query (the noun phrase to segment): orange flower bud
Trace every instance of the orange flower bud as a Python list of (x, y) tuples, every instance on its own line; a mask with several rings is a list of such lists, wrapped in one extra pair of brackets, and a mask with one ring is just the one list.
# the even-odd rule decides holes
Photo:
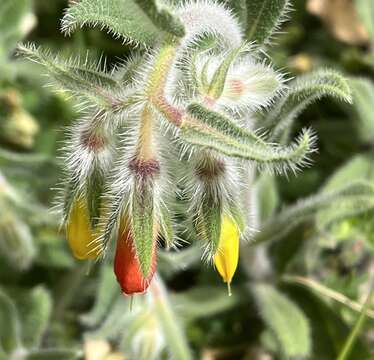
[(156, 270), (157, 265), (156, 242), (154, 242), (152, 258), (152, 263), (151, 270), (147, 278), (144, 277), (141, 271), (139, 262), (134, 247), (131, 231), (128, 226), (120, 226), (119, 234), (114, 262), (114, 270), (117, 280), (121, 287), (122, 291), (125, 295), (130, 295), (138, 293), (144, 293), (148, 287)]
[(95, 259), (100, 255), (100, 250), (94, 242), (95, 238), (94, 232), (91, 228), (88, 211), (85, 199), (80, 197), (81, 198), (76, 199), (72, 205), (67, 223), (66, 229), (68, 242), (74, 257), (80, 260), (89, 259)]

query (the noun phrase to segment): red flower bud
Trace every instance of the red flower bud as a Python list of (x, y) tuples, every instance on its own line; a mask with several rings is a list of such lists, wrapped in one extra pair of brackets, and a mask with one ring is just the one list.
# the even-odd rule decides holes
[(152, 266), (149, 275), (145, 279), (141, 271), (139, 261), (136, 255), (130, 228), (120, 226), (119, 234), (114, 262), (114, 270), (117, 280), (121, 287), (122, 291), (125, 295), (130, 295), (138, 293), (144, 293), (151, 281), (156, 270), (157, 265), (156, 242), (154, 244), (152, 258)]

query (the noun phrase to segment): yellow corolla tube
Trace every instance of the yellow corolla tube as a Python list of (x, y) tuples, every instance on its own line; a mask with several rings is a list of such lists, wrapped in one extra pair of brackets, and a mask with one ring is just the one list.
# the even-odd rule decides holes
[(83, 198), (77, 198), (72, 205), (67, 223), (66, 229), (68, 242), (74, 257), (80, 260), (97, 258), (100, 253), (99, 249), (94, 242), (95, 238), (94, 233), (91, 227), (90, 222), (89, 215), (85, 199)]
[(239, 244), (240, 234), (239, 229), (236, 223), (229, 217), (225, 215), (223, 219), (221, 227), (221, 231), (218, 250), (214, 258), (215, 267), (222, 277), (225, 283), (227, 283), (229, 296), (231, 296), (231, 289), (230, 285), (233, 277), (237, 268), (239, 256)]

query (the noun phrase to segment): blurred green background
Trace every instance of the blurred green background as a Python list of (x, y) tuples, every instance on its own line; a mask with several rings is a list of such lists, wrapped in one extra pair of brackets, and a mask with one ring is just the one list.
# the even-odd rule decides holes
[[(132, 50), (99, 30), (84, 28), (67, 39), (59, 32), (60, 22), (67, 0), (14, 0), (10, 2), (0, 0), (0, 359), (147, 359), (182, 358), (221, 359), (336, 359), (360, 313), (374, 279), (374, 197), (369, 196), (318, 202), (318, 196), (357, 180), (374, 185), (374, 8), (370, 14), (363, 1), (337, 0), (294, 0), (294, 8), (269, 53), (276, 67), (287, 72), (290, 77), (324, 67), (338, 69), (349, 78), (355, 100), (352, 107), (325, 98), (304, 111), (294, 130), (296, 134), (303, 126), (312, 126), (318, 134), (318, 153), (314, 154), (312, 167), (290, 178), (273, 178), (268, 175), (261, 176), (255, 185), (261, 207), (261, 220), (278, 217), (290, 210), (295, 225), (283, 239), (256, 246), (243, 245), (240, 268), (234, 280), (232, 297), (227, 296), (226, 289), (214, 269), (200, 262), (200, 251), (194, 244), (174, 253), (160, 252), (158, 284), (162, 297), (156, 299), (152, 294), (134, 299), (133, 310), (129, 310), (129, 300), (120, 296), (111, 268), (111, 261), (89, 265), (73, 260), (60, 227), (60, 218), (51, 210), (62, 173), (59, 157), (67, 127), (79, 116), (73, 99), (52, 89), (39, 66), (17, 57), (15, 49), (19, 41), (35, 42), (67, 57), (79, 54), (97, 59), (104, 54), (108, 70)], [(360, 360), (374, 358), (374, 299), (372, 299), (365, 322), (349, 358)], [(308, 197), (310, 207), (298, 214), (294, 204)], [(271, 275), (264, 276), (262, 270), (268, 266), (272, 268)]]

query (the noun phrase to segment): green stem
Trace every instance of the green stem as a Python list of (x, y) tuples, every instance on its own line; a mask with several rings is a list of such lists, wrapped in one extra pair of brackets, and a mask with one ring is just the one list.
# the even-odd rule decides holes
[(170, 351), (173, 359), (178, 360), (192, 360), (193, 358), (182, 330), (167, 298), (166, 291), (159, 277), (155, 277), (150, 288), (155, 305), (156, 313), (168, 343), (170, 347)]
[(365, 303), (358, 319), (355, 325), (345, 343), (343, 348), (340, 353), (337, 359), (338, 360), (346, 360), (348, 359), (350, 354), (353, 349), (355, 343), (364, 325), (367, 318), (366, 314), (371, 302), (374, 295), (374, 282), (369, 293), (369, 294)]

